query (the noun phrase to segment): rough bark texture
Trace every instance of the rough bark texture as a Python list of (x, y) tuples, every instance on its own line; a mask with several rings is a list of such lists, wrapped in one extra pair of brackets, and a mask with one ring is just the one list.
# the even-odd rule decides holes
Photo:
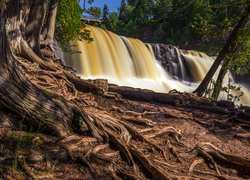
[[(4, 106), (20, 114), (23, 114), (28, 117), (34, 121), (41, 122), (45, 124), (55, 130), (57, 134), (61, 136), (65, 136), (69, 134), (69, 127), (70, 123), (73, 118), (73, 113), (69, 103), (63, 98), (52, 93), (47, 92), (40, 87), (33, 84), (29, 80), (20, 69), (18, 66), (18, 61), (11, 52), (17, 52), (22, 55), (22, 45), (26, 38), (21, 35), (24, 35), (23, 31), (26, 26), (25, 21), (23, 17), (27, 16), (29, 11), (28, 9), (36, 8), (39, 4), (38, 2), (34, 8), (33, 6), (34, 4), (29, 1), (19, 1), (14, 3), (18, 5), (14, 9), (13, 6), (14, 2), (10, 1), (8, 2), (4, 15), (3, 13), (1, 19), (3, 19), (1, 26), (3, 28), (1, 34), (1, 43), (0, 48), (2, 53), (1, 60), (1, 87), (0, 92), (1, 96), (0, 101)], [(25, 12), (18, 17), (14, 17), (15, 19), (8, 22), (8, 18), (5, 25), (3, 16), (12, 17), (13, 13), (18, 14), (18, 12)], [(10, 40), (12, 40), (12, 46), (10, 46), (7, 37), (8, 34), (13, 33), (12, 31), (16, 32)], [(17, 23), (12, 24), (13, 20)], [(29, 25), (31, 22), (27, 21)], [(5, 27), (9, 27), (5, 30)], [(29, 47), (25, 47), (26, 49)], [(23, 53), (26, 54), (27, 52)]]
[(231, 53), (233, 53), (233, 56), (232, 54), (230, 58), (229, 55), (223, 62), (217, 78), (216, 80), (215, 87), (213, 91), (212, 98), (215, 100), (217, 100), (220, 94), (221, 90), (223, 86), (223, 81), (226, 74), (229, 70), (230, 69), (230, 65), (232, 65), (236, 59), (235, 58), (235, 54), (241, 53), (240, 52), (241, 48), (241, 44), (236, 40), (236, 41), (232, 42), (230, 49)]
[[(31, 5), (30, 7), (32, 8), (29, 13), (28, 21), (27, 23), (25, 33), (26, 31), (26, 39), (30, 46), (33, 51), (37, 54), (41, 56), (40, 49), (40, 35), (42, 30), (43, 24), (40, 23), (43, 22), (44, 22), (44, 18), (45, 18), (48, 1), (49, 0), (44, 0), (42, 1), (33, 1), (32, 7)], [(32, 2), (31, 0), (30, 2)]]
[(43, 29), (42, 36), (45, 42), (44, 42), (45, 44), (52, 43), (52, 42), (54, 38), (55, 29), (56, 17), (57, 12), (58, 0), (51, 0), (49, 5), (49, 9), (48, 16), (46, 20), (46, 23)]
[(205, 77), (198, 87), (194, 92), (195, 93), (199, 96), (202, 96), (207, 88), (208, 85), (215, 73), (218, 68), (224, 59), (232, 43), (237, 37), (239, 30), (243, 27), (244, 27), (247, 22), (248, 19), (250, 14), (250, 5), (248, 5), (248, 6), (243, 14), (241, 18), (232, 31), (227, 40), (226, 43), (213, 64), (209, 70)]
[[(41, 4), (36, 0), (11, 1), (0, 0), (0, 125), (0, 143), (1, 147), (0, 160), (0, 178), (5, 179), (108, 179), (189, 179), (202, 178), (207, 179), (216, 178), (220, 179), (235, 178), (250, 178), (248, 173), (250, 169), (249, 150), (249, 120), (250, 115), (242, 110), (235, 109), (232, 104), (225, 102), (212, 102), (206, 99), (197, 97), (191, 94), (173, 92), (169, 94), (156, 93), (152, 91), (117, 86), (108, 84), (106, 80), (85, 81), (76, 76), (71, 68), (65, 67), (58, 59), (43, 59), (44, 55), (40, 56), (36, 52), (27, 37), (26, 27), (33, 21), (29, 17), (33, 9), (43, 9)], [(219, 141), (222, 137), (226, 141)]]
[(214, 100), (217, 100), (221, 91), (222, 86), (223, 84), (223, 80), (226, 74), (229, 69), (229, 63), (231, 62), (227, 61), (226, 62), (224, 61), (219, 73), (219, 74), (216, 80), (215, 87), (213, 92), (212, 97)]

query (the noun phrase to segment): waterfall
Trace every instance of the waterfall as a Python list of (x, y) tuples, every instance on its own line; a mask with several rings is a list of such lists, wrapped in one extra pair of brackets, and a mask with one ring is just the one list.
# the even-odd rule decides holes
[[(137, 39), (130, 38), (119, 36), (109, 31), (106, 31), (97, 27), (87, 26), (87, 29), (90, 30), (94, 41), (89, 43), (80, 41), (72, 42), (72, 50), (77, 53), (64, 53), (64, 60), (67, 65), (73, 67), (81, 78), (88, 79), (107, 79), (111, 83), (118, 84), (118, 85), (149, 89), (159, 92), (167, 92), (173, 89), (190, 92), (193, 91), (204, 77), (214, 61), (214, 59), (203, 53), (181, 50), (171, 45), (145, 44)], [(250, 92), (245, 88), (243, 87), (244, 95), (241, 102), (245, 104), (250, 104)]]

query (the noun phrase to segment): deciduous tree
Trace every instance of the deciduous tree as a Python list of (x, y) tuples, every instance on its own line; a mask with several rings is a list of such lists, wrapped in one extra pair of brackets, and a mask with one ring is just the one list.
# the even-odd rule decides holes
[[(246, 24), (248, 20), (250, 13), (250, 5), (248, 5), (245, 10), (242, 16), (239, 21), (236, 25), (231, 33), (228, 38), (224, 46), (220, 52), (212, 66), (209, 70), (205, 77), (198, 87), (194, 92), (195, 93), (200, 96), (202, 96), (204, 93), (209, 83), (213, 77), (216, 71), (221, 64), (225, 59), (226, 56), (230, 50), (230, 48), (238, 36), (240, 31)], [(226, 65), (227, 65), (227, 63), (223, 64)], [(223, 66), (222, 68), (224, 68)]]

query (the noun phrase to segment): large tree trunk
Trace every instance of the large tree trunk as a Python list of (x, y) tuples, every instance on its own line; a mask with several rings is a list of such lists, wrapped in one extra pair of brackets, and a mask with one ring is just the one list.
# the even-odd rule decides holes
[(231, 56), (229, 55), (225, 58), (223, 62), (219, 73), (215, 83), (214, 88), (212, 95), (212, 98), (215, 100), (217, 100), (219, 96), (222, 89), (223, 83), (223, 81), (227, 72), (229, 71), (230, 67), (235, 61), (236, 60), (235, 57), (240, 51), (241, 49), (241, 43), (236, 41), (233, 42), (230, 48), (230, 52), (228, 53), (232, 54)]
[[(1, 29), (0, 36), (0, 50), (1, 54), (0, 67), (1, 74), (0, 75), (0, 104), (10, 109), (19, 114), (25, 115), (30, 121), (38, 122), (38, 123), (42, 122), (49, 128), (55, 131), (60, 136), (66, 136), (70, 134), (69, 127), (74, 115), (72, 108), (68, 102), (62, 97), (53, 95), (49, 96), (46, 90), (40, 88), (31, 83), (29, 79), (23, 74), (18, 65), (18, 61), (15, 57), (13, 53), (18, 54), (22, 54), (22, 43), (27, 40), (24, 39), (29, 39), (30, 48), (35, 47), (39, 47), (39, 33), (41, 29), (41, 23), (43, 19), (42, 15), (36, 18), (25, 18), (32, 14), (32, 9), (43, 9), (44, 6), (36, 1), (32, 1), (28, 0), (24, 1), (18, 1), (12, 0), (7, 3), (1, 0), (2, 6), (6, 8), (1, 10), (0, 19), (0, 25)], [(32, 25), (39, 32), (29, 32)], [(23, 36), (28, 34), (27, 38)], [(10, 39), (11, 45), (9, 42)]]
[(212, 99), (217, 100), (221, 91), (223, 85), (223, 81), (226, 74), (229, 69), (229, 61), (225, 61), (227, 62), (223, 62), (223, 63), (218, 76), (216, 81), (214, 85), (213, 93), (212, 94)]
[(248, 6), (243, 14), (241, 18), (229, 36), (226, 42), (226, 43), (213, 64), (209, 70), (205, 77), (198, 87), (194, 92), (195, 93), (199, 96), (202, 96), (207, 88), (207, 87), (209, 83), (213, 77), (216, 71), (225, 57), (228, 52), (231, 45), (237, 37), (239, 30), (243, 27), (244, 27), (247, 22), (248, 18), (250, 14), (250, 5), (248, 5)]
[[(29, 14), (28, 21), (26, 27), (26, 39), (30, 46), (33, 51), (41, 57), (40, 46), (40, 35), (42, 30), (43, 24), (40, 23), (43, 22), (44, 22), (44, 18), (45, 18), (48, 1), (49, 0), (44, 0), (42, 1), (33, 1), (32, 7)], [(32, 2), (31, 0), (30, 2)]]
[(229, 57), (225, 58), (223, 62), (220, 70), (218, 76), (214, 85), (213, 93), (212, 94), (212, 98), (215, 100), (217, 100), (219, 96), (223, 85), (223, 81), (225, 77), (227, 72), (229, 71), (230, 67), (234, 62), (235, 58), (235, 54), (239, 53), (241, 47), (238, 44), (238, 42), (233, 42), (230, 48), (231, 53), (235, 53)]
[(45, 42), (43, 43), (47, 44), (52, 43), (52, 42), (54, 38), (55, 29), (56, 17), (57, 12), (58, 0), (51, 0), (50, 2), (48, 15), (45, 26), (44, 27), (42, 34), (43, 39)]

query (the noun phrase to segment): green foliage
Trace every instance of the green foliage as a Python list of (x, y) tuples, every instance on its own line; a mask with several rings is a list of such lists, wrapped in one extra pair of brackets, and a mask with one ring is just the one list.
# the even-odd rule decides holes
[(109, 27), (109, 22), (110, 24), (109, 20), (110, 22), (109, 17), (109, 9), (107, 5), (108, 4), (105, 4), (102, 11), (102, 17), (101, 21), (102, 19), (102, 24), (106, 27), (104, 28)]
[(89, 43), (89, 42), (93, 41), (93, 37), (92, 39), (90, 30), (85, 29), (85, 24), (82, 24), (82, 27), (80, 31), (78, 36), (78, 40), (83, 41), (85, 41)]
[[(171, 43), (179, 46), (183, 48), (202, 50), (213, 55), (217, 54), (220, 50), (226, 38), (240, 17), (249, 0), (122, 0), (119, 10), (118, 17), (118, 23), (115, 19), (115, 24), (119, 25), (113, 27), (105, 25), (106, 28), (119, 33), (120, 34), (139, 38), (145, 41), (157, 42), (166, 43)], [(146, 35), (144, 35), (144, 31), (147, 27), (154, 28), (154, 35), (150, 38)], [(109, 18), (114, 18), (114, 16), (109, 16)], [(215, 45), (215, 47), (211, 47), (210, 45)], [(201, 45), (205, 43), (205, 47)], [(209, 47), (205, 49), (207, 45)]]
[(82, 10), (79, 5), (79, 4), (78, 0), (60, 0), (59, 2), (57, 14), (56, 27), (56, 36), (57, 36), (62, 48), (65, 50), (68, 50), (69, 44), (69, 42), (78, 38), (80, 30), (83, 26), (80, 19), (81, 18)]
[(105, 4), (102, 11), (102, 20), (104, 23), (108, 21), (109, 11), (108, 5), (106, 4)]
[(122, 0), (121, 3), (119, 10), (119, 21), (123, 22), (124, 20), (124, 23), (127, 19), (127, 16), (129, 16), (131, 12), (127, 11), (127, 5), (125, 1), (126, 0)]
[(116, 31), (118, 31), (120, 35), (121, 34), (131, 36), (132, 36), (131, 33), (132, 32), (136, 33), (138, 30), (138, 24), (136, 24), (133, 16), (134, 9), (135, 7), (129, 4), (127, 4), (126, 5), (125, 0), (122, 0), (121, 3), (121, 5), (119, 9), (118, 22), (118, 27)]
[(195, 45), (193, 49), (199, 49), (203, 52), (209, 52), (210, 56), (216, 56), (221, 49), (221, 48), (224, 44), (225, 42), (220, 40), (214, 39), (212, 40), (206, 41), (201, 44), (203, 45), (197, 45), (200, 47), (195, 47)]
[(154, 4), (153, 0), (138, 0), (128, 5), (133, 5), (134, 3), (134, 7), (131, 16), (132, 14), (133, 19), (136, 24), (141, 24), (139, 25), (146, 23), (153, 18), (153, 14)]
[(111, 12), (110, 14), (109, 12), (108, 20), (107, 22), (103, 21), (104, 24), (106, 28), (114, 32), (116, 32), (119, 26), (119, 21), (117, 13), (113, 12)]
[[(56, 25), (56, 36), (63, 50), (66, 51), (71, 52), (70, 48), (70, 42), (77, 39), (80, 40), (84, 40), (88, 42), (92, 41), (93, 40), (90, 35), (90, 31), (85, 29), (84, 30), (85, 25), (81, 20), (81, 16), (83, 12), (83, 11), (80, 6), (78, 0), (60, 0), (58, 6), (57, 16)], [(90, 0), (89, 3), (93, 2), (93, 0)]]
[(190, 8), (192, 8), (190, 15), (189, 24), (190, 30), (192, 33), (194, 35), (199, 38), (203, 38), (203, 36), (206, 36), (209, 31), (210, 27), (210, 21), (212, 12), (211, 11), (209, 2), (205, 0), (195, 0), (191, 6)]
[[(236, 102), (236, 101), (240, 101), (240, 97), (241, 97), (245, 94), (241, 91), (241, 87), (234, 84), (233, 80), (230, 77), (228, 81), (227, 87), (222, 87), (221, 91), (226, 93), (227, 97), (226, 98), (227, 101)], [(239, 92), (239, 95), (234, 95), (233, 92)]]
[(156, 0), (155, 8), (154, 9), (154, 13), (155, 19), (160, 19), (164, 18), (162, 19), (167, 20), (168, 16), (172, 13), (173, 8), (173, 4), (172, 0)]
[[(232, 79), (233, 78), (229, 78), (227, 83), (224, 87), (221, 81), (220, 84), (216, 84), (216, 81), (214, 80), (212, 80), (205, 92), (205, 97), (210, 99), (213, 100), (213, 93), (214, 89), (217, 89), (220, 95), (222, 93), (224, 95), (222, 95), (225, 100), (232, 102), (239, 102), (241, 97), (245, 94), (241, 91), (241, 87), (237, 85), (236, 86)], [(218, 89), (216, 88), (220, 88)]]
[(231, 70), (235, 72), (237, 74), (246, 74), (250, 69), (250, 23), (248, 23), (248, 24), (245, 28), (241, 30), (240, 34), (237, 38), (235, 45), (231, 50), (231, 52), (227, 57), (229, 60), (231, 57), (230, 66)]
[(112, 31), (112, 29), (115, 30), (118, 28), (119, 22), (117, 13), (113, 12), (109, 15), (110, 27)]
[(88, 13), (92, 16), (97, 19), (100, 18), (101, 14), (101, 9), (98, 7), (91, 7), (88, 9)]

